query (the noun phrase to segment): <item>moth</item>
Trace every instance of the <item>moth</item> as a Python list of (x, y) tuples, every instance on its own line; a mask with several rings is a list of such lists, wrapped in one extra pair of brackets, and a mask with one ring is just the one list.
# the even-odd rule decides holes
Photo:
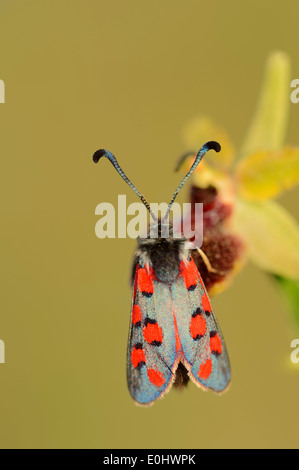
[[(221, 332), (213, 312), (206, 289), (191, 254), (190, 243), (186, 238), (173, 237), (173, 228), (169, 224), (169, 212), (181, 188), (192, 174), (206, 152), (212, 149), (218, 152), (222, 149), (218, 143), (210, 140), (199, 150), (190, 169), (174, 193), (164, 217), (160, 220), (153, 214), (149, 204), (124, 173), (113, 154), (109, 150), (101, 149), (94, 153), (93, 160), (97, 163), (102, 157), (106, 157), (124, 180), (139, 197), (150, 213), (153, 221), (152, 230), (157, 234), (156, 238), (151, 237), (149, 231), (144, 238), (138, 238), (138, 243), (134, 259), (132, 281), (133, 294), (127, 354), (127, 379), (130, 392), (136, 403), (142, 405), (149, 405), (169, 391), (172, 384), (183, 385), (190, 379), (202, 389), (222, 392), (228, 387), (230, 380), (230, 366), (227, 352)], [(163, 236), (168, 225), (169, 235)]]

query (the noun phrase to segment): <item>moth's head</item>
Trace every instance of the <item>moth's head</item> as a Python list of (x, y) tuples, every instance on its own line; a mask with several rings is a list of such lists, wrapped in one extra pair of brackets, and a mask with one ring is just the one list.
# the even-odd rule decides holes
[(137, 240), (139, 245), (152, 245), (156, 243), (184, 243), (186, 240), (186, 238), (182, 237), (181, 232), (177, 232), (175, 231), (171, 222), (166, 222), (160, 219), (158, 221), (153, 223), (148, 226), (146, 232), (141, 236)]
[(157, 239), (158, 240), (173, 238), (173, 227), (171, 223), (169, 222), (164, 222), (164, 221), (160, 219), (158, 220), (150, 223), (147, 228), (145, 233), (142, 236), (138, 237), (138, 242), (141, 244), (146, 244), (150, 242), (154, 243)]

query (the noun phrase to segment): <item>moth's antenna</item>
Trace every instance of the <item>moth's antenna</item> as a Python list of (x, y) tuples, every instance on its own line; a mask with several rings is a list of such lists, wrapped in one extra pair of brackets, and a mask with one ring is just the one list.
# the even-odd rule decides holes
[(157, 221), (157, 219), (151, 210), (150, 206), (149, 205), (144, 197), (136, 188), (133, 184), (125, 174), (119, 165), (116, 158), (110, 151), (103, 149), (99, 149), (94, 153), (93, 157), (93, 161), (97, 164), (101, 157), (106, 157), (112, 164), (116, 170), (120, 175), (123, 179), (139, 197), (149, 212), (154, 221)]
[(197, 152), (193, 151), (188, 151), (181, 156), (177, 162), (176, 166), (174, 171), (177, 172), (179, 170), (186, 159), (187, 157), (192, 156)]
[[(193, 163), (189, 171), (183, 179), (175, 191), (167, 209), (165, 216), (163, 218), (162, 223), (167, 219), (171, 208), (179, 192), (185, 183), (192, 174), (203, 157), (206, 153), (208, 151), (212, 149), (218, 152), (222, 149), (219, 143), (215, 141), (209, 141), (201, 147), (201, 148), (198, 152), (194, 162)], [(185, 159), (188, 154), (186, 154), (183, 156)], [(181, 159), (180, 162), (181, 164)]]

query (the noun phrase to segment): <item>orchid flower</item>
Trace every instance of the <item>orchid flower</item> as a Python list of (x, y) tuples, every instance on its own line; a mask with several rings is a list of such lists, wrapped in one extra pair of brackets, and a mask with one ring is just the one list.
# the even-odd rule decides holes
[[(196, 150), (206, 141), (215, 140), (221, 144), (222, 150), (220, 154), (210, 153), (193, 175), (191, 185), (191, 202), (203, 202), (203, 221), (204, 233), (202, 249), (205, 253), (213, 270), (209, 270), (201, 255), (194, 253), (196, 261), (208, 290), (213, 295), (227, 287), (235, 274), (249, 259), (274, 278), (290, 307), (294, 317), (299, 327), (299, 225), (292, 215), (276, 200), (284, 191), (289, 190), (299, 183), (299, 148), (284, 144), (288, 121), (288, 114), (290, 103), (290, 65), (288, 56), (280, 51), (270, 55), (266, 67), (264, 81), (255, 114), (244, 142), (237, 153), (230, 139), (222, 128), (213, 123), (211, 119), (204, 117), (198, 117), (188, 124), (183, 133), (186, 147)], [(191, 156), (182, 161), (180, 167), (188, 168)]]

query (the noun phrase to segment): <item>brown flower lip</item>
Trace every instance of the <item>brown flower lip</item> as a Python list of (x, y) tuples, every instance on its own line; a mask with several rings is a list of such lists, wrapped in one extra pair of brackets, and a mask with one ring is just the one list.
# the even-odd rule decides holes
[[(216, 187), (210, 186), (204, 189), (194, 186), (192, 186), (191, 189), (190, 199), (192, 205), (196, 203), (203, 203), (203, 226), (204, 230), (212, 228), (221, 223), (232, 215), (233, 209), (232, 205), (226, 204), (228, 203), (224, 203), (220, 200)], [(194, 211), (192, 211), (191, 218), (191, 222), (193, 222), (194, 215)]]
[(235, 234), (230, 232), (229, 225), (229, 219), (233, 212), (233, 206), (222, 202), (216, 188), (212, 186), (205, 188), (200, 188), (192, 185), (190, 195), (191, 205), (191, 225), (194, 229), (194, 223), (195, 207), (195, 203), (201, 202), (203, 205), (203, 241), (201, 249), (208, 258), (212, 268), (218, 272), (210, 272), (201, 256), (197, 250), (192, 250), (192, 255), (208, 292), (218, 283), (225, 282), (227, 277), (230, 275), (236, 264), (242, 257), (244, 246), (242, 240)]

